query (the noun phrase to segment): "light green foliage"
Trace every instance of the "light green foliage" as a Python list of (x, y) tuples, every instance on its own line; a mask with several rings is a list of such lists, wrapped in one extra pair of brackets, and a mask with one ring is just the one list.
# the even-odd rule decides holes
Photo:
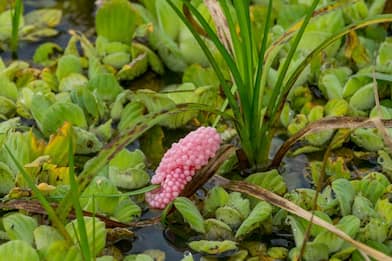
[(174, 201), (174, 205), (179, 212), (180, 212), (186, 222), (190, 225), (192, 229), (200, 233), (204, 233), (205, 229), (204, 225), (203, 218), (196, 206), (193, 203), (193, 202), (186, 198), (182, 197), (177, 197)]
[(219, 254), (221, 254), (228, 251), (236, 250), (237, 248), (236, 243), (232, 241), (227, 240), (221, 241), (211, 241), (202, 240), (198, 241), (193, 241), (188, 244), (190, 248), (198, 252), (214, 255)]
[(136, 28), (138, 18), (136, 13), (129, 2), (124, 0), (114, 0), (108, 1), (98, 10), (96, 17), (96, 26), (97, 34), (106, 38), (111, 41), (117, 41), (122, 42), (128, 44), (130, 43), (134, 32)]
[(149, 181), (149, 176), (145, 170), (145, 157), (143, 153), (139, 150), (132, 152), (124, 149), (119, 153), (110, 161), (109, 166), (109, 179), (118, 187), (128, 189), (136, 189), (145, 186)]
[(238, 229), (235, 236), (237, 238), (244, 236), (244, 235), (249, 233), (256, 228), (265, 220), (271, 215), (272, 211), (272, 206), (268, 203), (264, 201), (262, 201), (257, 204), (252, 210), (249, 215), (244, 221)]
[[(105, 223), (96, 218), (88, 217), (84, 217), (85, 223), (85, 227), (87, 232), (88, 244), (91, 252), (93, 256), (95, 256), (102, 251), (105, 245), (106, 240), (106, 236)], [(66, 228), (68, 232), (72, 238), (75, 244), (77, 244), (77, 241), (80, 237), (80, 233), (77, 225), (75, 220), (67, 224)]]
[(36, 250), (29, 244), (24, 241), (20, 240), (13, 240), (6, 243), (5, 243), (0, 246), (0, 260), (3, 261), (8, 261), (11, 256), (13, 261), (24, 261), (26, 260), (37, 261), (41, 260)]
[(34, 240), (33, 233), (34, 230), (37, 226), (37, 222), (34, 218), (24, 215), (20, 213), (15, 213), (7, 216), (3, 218), (2, 222), (4, 228), (8, 235), (10, 239), (15, 240), (22, 240), (30, 244), (31, 245), (33, 245)]
[(215, 212), (216, 209), (225, 205), (226, 205), (227, 202), (229, 198), (229, 195), (222, 187), (216, 186), (209, 190), (209, 191), (205, 200), (204, 201), (204, 206), (203, 210), (205, 215), (208, 216)]

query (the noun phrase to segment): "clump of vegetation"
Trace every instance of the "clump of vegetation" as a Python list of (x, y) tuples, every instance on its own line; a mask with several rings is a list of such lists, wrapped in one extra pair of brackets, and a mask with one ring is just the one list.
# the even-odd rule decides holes
[[(392, 114), (391, 77), (392, 71), (390, 9), (386, 0), (329, 1), (169, 0), (138, 1), (106, 0), (96, 9), (94, 38), (71, 29), (67, 44), (60, 45), (47, 39), (36, 49), (31, 61), (0, 59), (0, 186), (2, 215), (0, 234), (5, 241), (0, 246), (0, 259), (16, 255), (13, 260), (164, 260), (164, 252), (147, 250), (143, 253), (131, 254), (119, 251), (117, 241), (133, 240), (139, 226), (156, 224), (158, 219), (143, 220), (146, 211), (157, 216), (170, 235), (180, 238), (184, 247), (206, 260), (257, 260), (261, 259), (318, 260), (366, 260), (367, 256), (380, 260), (389, 260), (392, 255), (392, 215), (391, 192), (392, 168), (390, 131)], [(18, 52), (18, 42), (42, 40), (57, 34), (63, 12), (53, 9), (34, 10), (25, 14), (22, 1), (0, 1), (0, 50)], [(176, 144), (176, 155), (170, 158), (164, 175), (152, 177), (152, 172), (174, 142), (200, 126), (213, 126), (211, 135), (223, 143), (218, 151), (199, 147), (210, 143), (193, 141), (182, 149), (183, 141)], [(299, 155), (306, 158), (301, 187), (295, 187), (288, 179), (291, 160)], [(161, 199), (159, 192), (170, 182), (178, 187)], [(186, 170), (174, 167), (190, 157), (195, 157)], [(187, 181), (177, 185), (176, 175)], [(283, 144), (279, 149), (273, 144), (280, 139)], [(207, 150), (209, 156), (193, 155)], [(166, 207), (161, 213), (151, 207)], [(190, 253), (182, 260), (194, 260)]]

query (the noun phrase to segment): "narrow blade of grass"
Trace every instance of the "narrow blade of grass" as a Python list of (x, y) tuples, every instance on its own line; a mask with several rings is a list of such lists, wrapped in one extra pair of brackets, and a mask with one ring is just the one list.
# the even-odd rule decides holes
[(5, 148), (10, 156), (12, 160), (15, 164), (25, 180), (30, 188), (36, 196), (39, 201), (47, 213), (47, 214), (49, 218), (53, 224), (58, 230), (60, 233), (69, 244), (72, 244), (72, 240), (69, 234), (66, 230), (64, 225), (61, 221), (52, 207), (45, 197), (37, 187), (33, 180), (28, 173), (24, 170), (23, 166), (19, 163), (9, 148), (6, 144), (4, 144)]
[(83, 212), (79, 200), (79, 194), (78, 185), (76, 180), (74, 171), (73, 140), (73, 130), (71, 126), (69, 136), (69, 151), (68, 155), (69, 163), (69, 171), (70, 189), (72, 197), (72, 201), (76, 216), (80, 238), (79, 243), (83, 256), (85, 260), (92, 260), (88, 240), (86, 229), (86, 225), (85, 225)]

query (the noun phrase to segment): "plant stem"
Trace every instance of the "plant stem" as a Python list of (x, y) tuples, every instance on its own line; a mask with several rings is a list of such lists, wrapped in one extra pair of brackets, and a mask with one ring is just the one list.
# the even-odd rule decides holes
[(14, 6), (13, 7), (11, 11), (12, 27), (12, 33), (10, 42), (12, 54), (13, 54), (13, 58), (17, 56), (17, 52), (19, 39), (19, 29), (20, 21), (23, 11), (23, 1), (21, 0), (15, 0)]

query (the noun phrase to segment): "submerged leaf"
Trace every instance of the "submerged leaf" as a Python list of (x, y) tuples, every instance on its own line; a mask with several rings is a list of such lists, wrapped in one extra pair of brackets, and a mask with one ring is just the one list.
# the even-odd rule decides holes
[(188, 244), (190, 248), (194, 250), (195, 251), (205, 254), (214, 255), (224, 254), (226, 252), (233, 251), (237, 250), (236, 242), (230, 241), (231, 240), (219, 241), (213, 241), (201, 240), (199, 241), (193, 241)]

